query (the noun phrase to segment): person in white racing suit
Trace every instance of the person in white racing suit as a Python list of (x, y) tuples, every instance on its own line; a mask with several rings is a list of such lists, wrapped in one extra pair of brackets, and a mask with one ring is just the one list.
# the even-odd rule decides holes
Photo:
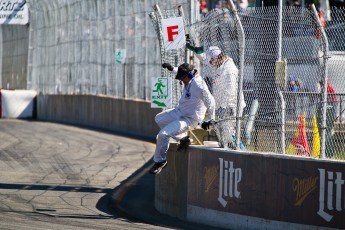
[(167, 165), (167, 151), (169, 147), (169, 142), (170, 138), (180, 141), (180, 145), (185, 147), (189, 145), (190, 141), (188, 136), (180, 139), (178, 136), (198, 126), (202, 122), (205, 117), (206, 111), (208, 112), (208, 117), (204, 122), (206, 123), (215, 118), (215, 103), (214, 99), (202, 77), (198, 73), (194, 66), (187, 63), (182, 64), (178, 68), (174, 67), (168, 63), (164, 63), (162, 67), (174, 72), (176, 75), (175, 79), (180, 80), (183, 84), (182, 94), (179, 100), (179, 104), (174, 108), (166, 110), (156, 115), (155, 120), (158, 125), (161, 129), (157, 136), (156, 148), (153, 159), (155, 163), (151, 168), (150, 173), (156, 175)]
[[(227, 149), (236, 149), (234, 138), (236, 123), (238, 92), (238, 70), (232, 58), (228, 57), (218, 46), (210, 46), (205, 54), (202, 47), (197, 49), (188, 43), (187, 44), (187, 48), (195, 52), (197, 57), (203, 64), (208, 66), (211, 71), (209, 78), (213, 95), (215, 99), (216, 107), (215, 111), (216, 113), (216, 120), (218, 121), (215, 125), (216, 133), (221, 146)], [(239, 113), (240, 118), (242, 116), (243, 110), (246, 105), (244, 100), (243, 91), (241, 97), (241, 101)], [(202, 127), (207, 130), (209, 125)]]

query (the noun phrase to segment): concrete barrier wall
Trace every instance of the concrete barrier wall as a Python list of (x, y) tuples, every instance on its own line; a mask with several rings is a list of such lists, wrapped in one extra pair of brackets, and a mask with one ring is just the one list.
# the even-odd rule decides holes
[(35, 100), (37, 93), (36, 91), (30, 90), (10, 90), (0, 89), (0, 100), (1, 100), (0, 104), (1, 108), (0, 109), (0, 118), (32, 118), (34, 109)]
[(156, 194), (155, 201), (156, 209), (162, 213), (190, 221), (218, 227), (233, 229), (345, 229), (345, 187), (344, 183), (345, 175), (345, 162), (340, 162), (284, 155), (234, 151), (228, 151), (218, 148), (209, 148), (201, 146), (191, 146), (187, 152), (176, 152), (176, 146), (171, 145), (168, 154), (168, 165), (156, 178)]
[[(345, 173), (345, 162), (340, 162), (276, 154), (270, 154), (236, 151), (228, 151), (218, 148), (212, 148), (200, 146), (190, 146), (185, 152), (176, 152), (176, 144), (171, 144), (168, 154), (168, 166), (156, 177), (155, 192), (155, 207), (160, 212), (177, 218), (218, 227), (234, 229), (345, 229), (345, 187), (344, 183)], [(38, 95), (37, 100), (37, 119), (108, 129), (138, 136), (154, 139), (159, 130), (154, 121), (154, 117), (161, 109), (150, 109), (150, 102), (86, 95)]]
[(155, 191), (155, 206), (158, 211), (167, 215), (181, 219), (186, 220), (187, 216), (187, 209), (188, 177), (188, 154), (186, 151), (182, 152), (177, 152), (177, 145), (171, 144), (169, 148), (169, 153), (167, 157), (168, 164), (162, 172), (156, 176)]
[(161, 109), (151, 109), (149, 102), (141, 100), (131, 100), (119, 98), (88, 95), (38, 95), (37, 100), (37, 119), (55, 122), (67, 123), (77, 125), (82, 125), (116, 131), (128, 134), (142, 137), (154, 140), (160, 128), (155, 123), (154, 119), (155, 115), (161, 111)]

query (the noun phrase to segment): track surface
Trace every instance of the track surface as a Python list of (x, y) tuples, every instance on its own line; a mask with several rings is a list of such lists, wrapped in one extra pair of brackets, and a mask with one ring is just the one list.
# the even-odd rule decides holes
[(154, 145), (150, 143), (107, 133), (53, 123), (21, 120), (0, 120), (0, 229), (164, 229), (164, 228), (122, 217), (120, 213), (108, 207), (109, 197), (114, 188), (144, 164), (151, 159)]
[(108, 132), (46, 122), (22, 120), (0, 119), (0, 229), (107, 229), (186, 229), (209, 230), (216, 229), (207, 226), (186, 222), (158, 213), (154, 207), (154, 190), (155, 177), (149, 174), (148, 170), (152, 165), (152, 157), (155, 145), (145, 141), (117, 135)]

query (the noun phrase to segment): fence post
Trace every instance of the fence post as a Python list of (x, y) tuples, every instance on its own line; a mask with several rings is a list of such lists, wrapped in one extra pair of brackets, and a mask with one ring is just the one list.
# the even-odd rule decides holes
[[(2, 83), (2, 65), (3, 55), (2, 51), (3, 53), (2, 48), (3, 44), (1, 44), (0, 47), (0, 72), (1, 73), (0, 77), (1, 75), (0, 80), (0, 88), (3, 88)], [(0, 29), (0, 42), (3, 43), (3, 30), (1, 26)], [(0, 116), (1, 118), (1, 113)], [(1, 107), (0, 109), (1, 111)], [(29, 32), (30, 34), (30, 31)]]
[[(284, 87), (285, 81), (284, 81), (280, 90), (279, 88), (278, 94), (281, 101), (281, 147), (282, 154), (285, 154), (285, 111), (286, 107), (285, 102), (283, 95), (281, 91)], [(280, 63), (282, 59), (282, 20), (283, 16), (282, 9), (282, 0), (279, 0), (278, 4), (279, 10), (278, 8), (279, 13), (278, 18), (278, 55), (277, 59), (278, 63)], [(285, 76), (284, 75), (284, 80), (285, 80)]]
[(237, 23), (237, 32), (239, 36), (239, 69), (238, 90), (237, 94), (236, 123), (236, 150), (240, 149), (241, 125), (241, 121), (242, 111), (240, 114), (240, 112), (242, 108), (242, 103), (243, 76), (244, 60), (245, 40), (245, 36), (243, 27), (237, 12), (237, 10), (232, 0), (229, 0), (231, 9), (234, 14), (236, 23)]
[(322, 107), (321, 128), (321, 134), (320, 157), (322, 158), (326, 158), (325, 149), (326, 151), (326, 119), (327, 113), (326, 115), (327, 105), (327, 86), (328, 74), (327, 63), (329, 56), (328, 52), (329, 48), (328, 44), (328, 40), (324, 30), (322, 26), (316, 9), (314, 4), (313, 3), (312, 8), (312, 9), (315, 19), (317, 23), (317, 28), (320, 32), (321, 35), (320, 38), (322, 42), (323, 48), (323, 77), (322, 98)]
[(279, 95), (281, 102), (281, 148), (282, 154), (285, 154), (285, 114), (286, 106), (284, 98), (281, 90), (279, 90)]
[(279, 12), (278, 25), (279, 29), (278, 27), (278, 61), (281, 61), (282, 55), (282, 0), (279, 0), (279, 5), (278, 3), (279, 8)]
[(339, 107), (340, 105), (339, 112), (339, 123), (342, 124), (342, 113), (344, 112), (342, 108), (342, 104), (343, 98), (342, 100), (342, 95), (340, 95), (340, 101), (339, 105), (340, 103)]

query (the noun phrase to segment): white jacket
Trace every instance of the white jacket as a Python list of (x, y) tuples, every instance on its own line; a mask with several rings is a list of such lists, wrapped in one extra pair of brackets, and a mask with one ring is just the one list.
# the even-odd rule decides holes
[[(191, 118), (196, 121), (200, 123), (204, 118), (207, 109), (208, 115), (207, 119), (215, 119), (215, 100), (202, 77), (198, 74), (193, 78), (191, 79), (188, 85), (184, 85), (181, 97), (180, 98), (179, 103), (175, 109), (176, 109), (181, 116)], [(175, 66), (174, 70), (175, 74), (177, 72), (177, 68)]]
[[(238, 70), (233, 60), (229, 57), (227, 57), (223, 64), (217, 68), (209, 66), (211, 65), (209, 64), (205, 54), (196, 55), (200, 61), (202, 61), (204, 65), (208, 65), (208, 69), (212, 69), (212, 73), (209, 73), (210, 78), (211, 76), (212, 90), (216, 105), (216, 112), (220, 107), (225, 108), (231, 108), (235, 114), (232, 115), (236, 115), (237, 102), (238, 82)], [(244, 99), (243, 91), (241, 95), (240, 114), (238, 115), (242, 116), (242, 112), (246, 104)]]

